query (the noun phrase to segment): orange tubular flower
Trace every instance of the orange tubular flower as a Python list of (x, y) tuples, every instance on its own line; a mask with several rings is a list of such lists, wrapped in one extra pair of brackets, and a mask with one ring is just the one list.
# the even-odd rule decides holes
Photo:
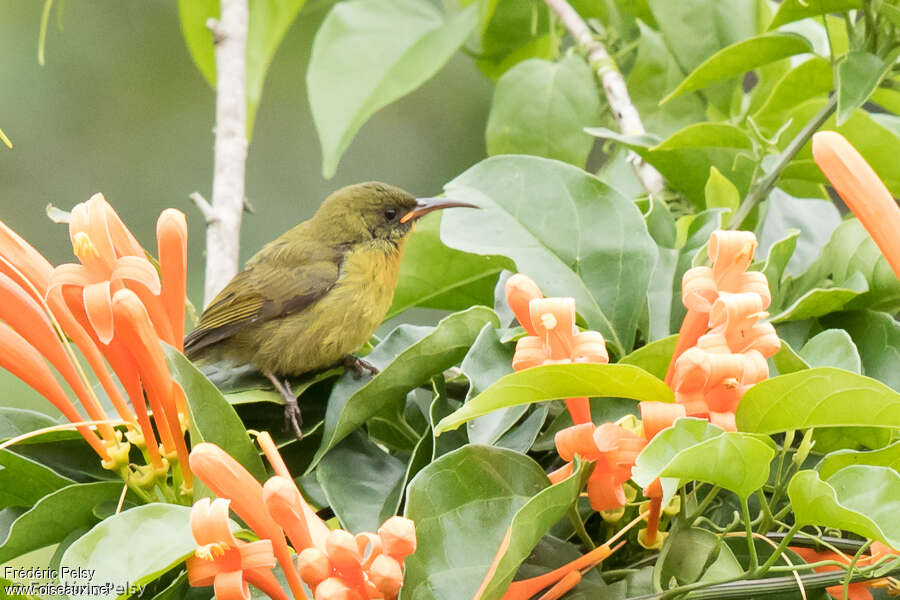
[(228, 514), (230, 501), (219, 498), (212, 501), (208, 498), (204, 498), (194, 504), (190, 519), (192, 533), (199, 547), (193, 556), (187, 559), (188, 582), (193, 586), (213, 585), (216, 597), (225, 600), (250, 600), (248, 581), (275, 600), (288, 600), (271, 570), (276, 563), (270, 540), (261, 540), (248, 543), (235, 539), (231, 532)]
[(812, 141), (812, 153), (817, 164), (849, 208), (859, 220), (882, 252), (898, 278), (900, 278), (900, 238), (896, 235), (900, 228), (900, 209), (885, 185), (861, 154), (839, 133), (832, 131), (822, 131), (814, 134)]
[(166, 209), (161, 214), (157, 223), (157, 238), (160, 272), (162, 283), (162, 301), (171, 326), (174, 345), (179, 351), (183, 351), (187, 264), (187, 225), (185, 215), (180, 211), (173, 209)]
[[(55, 407), (63, 413), (70, 422), (77, 423), (84, 420), (60, 386), (39, 352), (24, 338), (5, 323), (0, 322), (0, 367), (8, 370), (50, 401)], [(87, 426), (78, 426), (78, 431), (104, 461), (109, 457), (106, 447), (98, 436)]]
[(146, 388), (147, 396), (154, 413), (164, 448), (168, 455), (176, 454), (181, 465), (184, 478), (184, 491), (189, 494), (193, 488), (193, 480), (189, 464), (188, 453), (178, 416), (174, 387), (179, 385), (172, 380), (161, 346), (145, 309), (139, 298), (128, 289), (118, 290), (113, 298), (112, 307), (118, 335), (129, 352), (140, 373), (141, 380)]
[[(810, 548), (792, 546), (789, 548), (808, 563), (824, 561), (835, 561), (849, 565), (851, 559), (848, 556), (831, 551), (820, 551)], [(873, 596), (869, 590), (870, 587), (878, 587), (883, 580), (873, 580), (854, 583), (849, 584), (848, 596), (849, 600), (872, 600)], [(877, 561), (886, 556), (899, 554), (898, 552), (879, 542), (874, 542), (869, 549), (869, 554), (862, 557), (856, 562), (857, 566), (865, 566)], [(843, 598), (843, 585), (837, 585), (826, 588), (827, 592), (835, 598)], [(817, 573), (841, 570), (841, 566), (833, 565), (827, 565), (814, 568)]]
[(260, 510), (264, 505), (262, 485), (242, 466), (236, 460), (215, 444), (204, 442), (193, 447), (190, 456), (190, 467), (194, 474), (218, 496), (232, 500), (232, 507), (236, 514), (254, 531), (262, 538), (271, 540), (274, 553), (284, 572), (294, 597), (305, 598), (302, 585), (293, 564), (283, 531), (265, 510)]
[[(602, 335), (594, 331), (579, 332), (575, 324), (575, 301), (571, 298), (543, 298), (537, 284), (525, 275), (517, 274), (510, 277), (506, 284), (507, 301), (519, 321), (530, 335), (519, 339), (513, 361), (513, 369), (517, 371), (544, 364), (579, 362), (608, 363), (608, 356)], [(575, 424), (591, 423), (589, 398), (566, 398), (566, 405)]]

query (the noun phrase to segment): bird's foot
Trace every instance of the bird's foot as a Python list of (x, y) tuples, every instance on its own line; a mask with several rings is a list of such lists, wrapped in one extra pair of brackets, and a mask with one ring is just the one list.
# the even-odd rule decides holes
[(297, 398), (291, 390), (290, 383), (286, 379), (282, 382), (276, 376), (266, 373), (266, 377), (271, 381), (273, 385), (281, 394), (285, 402), (284, 417), (284, 427), (286, 431), (289, 428), (293, 430), (298, 440), (302, 440), (303, 436), (301, 428), (302, 420), (301, 411), (298, 404)]
[(367, 361), (353, 355), (349, 355), (343, 359), (343, 364), (346, 369), (353, 371), (353, 375), (355, 379), (360, 379), (365, 370), (373, 376), (379, 374), (379, 369)]

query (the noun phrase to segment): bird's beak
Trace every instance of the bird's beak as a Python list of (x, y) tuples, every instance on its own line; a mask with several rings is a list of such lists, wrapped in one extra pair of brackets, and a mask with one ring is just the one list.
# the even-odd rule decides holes
[(404, 223), (412, 220), (417, 219), (433, 211), (447, 208), (458, 207), (480, 208), (474, 204), (442, 198), (421, 198), (417, 200), (417, 206), (412, 210), (402, 216), (399, 222)]

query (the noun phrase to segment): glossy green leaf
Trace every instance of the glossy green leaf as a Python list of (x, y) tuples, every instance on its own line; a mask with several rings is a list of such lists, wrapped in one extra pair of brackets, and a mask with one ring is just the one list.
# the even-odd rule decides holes
[[(470, 386), (466, 396), (466, 401), (471, 400), (502, 377), (513, 372), (511, 364), (514, 352), (514, 344), (505, 344), (501, 342), (497, 330), (486, 325), (482, 330), (461, 364), (461, 369), (469, 380)], [(468, 422), (466, 431), (470, 442), (477, 444), (493, 444), (517, 422), (528, 410), (527, 404), (498, 410)]]
[(717, 52), (694, 69), (680, 85), (661, 102), (664, 102), (688, 92), (704, 88), (712, 83), (740, 75), (757, 67), (798, 54), (811, 53), (812, 48), (806, 39), (798, 35), (787, 33), (767, 33), (737, 42)]
[(889, 314), (871, 311), (856, 311), (852, 312), (839, 313), (822, 320), (825, 326), (843, 328), (849, 333), (859, 352), (865, 374), (886, 384), (895, 390), (900, 391), (900, 324)]
[(832, 426), (860, 426), (900, 428), (900, 394), (876, 380), (843, 370), (824, 367), (777, 376), (754, 385), (743, 396), (736, 414), (737, 426), (740, 431), (769, 434), (783, 431)]
[(847, 466), (854, 465), (863, 465), (889, 467), (900, 473), (900, 441), (880, 449), (864, 451), (844, 450), (833, 452), (825, 456), (817, 468), (821, 478), (827, 479), (837, 471)]
[[(73, 543), (62, 556), (61, 567), (95, 569), (93, 580), (99, 582), (110, 582), (116, 585), (132, 584), (141, 585), (155, 579), (192, 554), (197, 546), (191, 531), (189, 521), (190, 507), (153, 503), (128, 510), (107, 518)], [(115, 591), (103, 595), (74, 594), (70, 596), (73, 600), (118, 598)]]
[(486, 0), (472, 4), (479, 4), (479, 39), (481, 50), (476, 63), (483, 73), (495, 80), (521, 61), (533, 58), (552, 59), (557, 49), (558, 42), (550, 33), (549, 11), (545, 4), (537, 2), (523, 2), (519, 0)]
[(501, 546), (492, 564), (495, 566), (490, 577), (482, 581), (482, 593), (476, 597), (480, 600), (497, 600), (501, 598), (515, 575), (520, 565), (531, 553), (534, 548), (551, 527), (564, 516), (577, 499), (584, 486), (588, 474), (583, 463), (579, 463), (570, 476), (562, 481), (543, 490), (530, 499), (514, 516), (507, 531), (508, 538), (504, 538), (507, 543)]
[[(447, 195), (458, 200), (470, 201), (481, 207), (481, 211), (449, 211), (442, 217), (441, 238), (448, 246), (480, 254), (509, 256), (519, 270), (534, 278), (546, 296), (570, 296), (576, 299), (578, 312), (590, 328), (600, 331), (618, 354), (625, 354), (633, 345), (635, 329), (658, 253), (639, 211), (633, 204), (594, 176), (564, 163), (536, 157), (520, 156), (499, 156), (482, 161), (446, 185)], [(553, 199), (552, 220), (547, 209), (548, 197)]]
[(892, 67), (894, 60), (885, 61), (881, 57), (867, 52), (853, 50), (837, 65), (837, 124), (841, 125), (848, 119), (853, 111), (864, 104)]
[(831, 287), (816, 287), (807, 291), (789, 305), (774, 314), (770, 319), (774, 323), (793, 320), (803, 320), (822, 316), (842, 309), (869, 290), (868, 286), (864, 276), (856, 271), (851, 277), (837, 286)]
[(812, 367), (833, 367), (861, 374), (861, 359), (856, 347), (848, 333), (840, 329), (828, 329), (811, 338), (799, 351), (799, 356)]
[(636, 366), (646, 371), (660, 380), (664, 380), (677, 342), (677, 334), (647, 344), (624, 357), (616, 364), (628, 364)]
[(769, 475), (769, 464), (775, 453), (771, 445), (750, 434), (725, 432), (703, 420), (684, 418), (677, 420), (672, 427), (664, 430), (654, 437), (637, 458), (632, 477), (638, 485), (645, 487), (658, 477), (709, 482), (735, 492), (740, 496), (746, 498), (765, 483)]
[(33, 550), (61, 542), (70, 533), (82, 528), (87, 529), (93, 526), (99, 520), (94, 513), (95, 507), (104, 502), (117, 502), (123, 487), (122, 482), (96, 482), (94, 483), (72, 484), (54, 491), (39, 499), (23, 513), (13, 520), (0, 543), (0, 564)]
[(396, 329), (365, 358), (381, 370), (375, 377), (356, 380), (348, 373), (336, 384), (329, 399), (322, 442), (309, 468), (312, 469), (324, 454), (368, 419), (390, 404), (402, 401), (408, 392), (429, 380), (433, 376), (460, 362), (485, 324), (499, 325), (496, 315), (491, 309), (476, 306), (465, 311), (453, 314), (441, 320), (432, 331), (416, 328), (419, 332), (411, 334), (408, 326)]
[(756, 229), (757, 236), (759, 240), (758, 256), (767, 255), (774, 244), (796, 230), (800, 232), (793, 251), (782, 273), (795, 276), (805, 272), (815, 261), (830, 240), (834, 231), (842, 222), (840, 213), (831, 201), (814, 198), (796, 198), (779, 189), (775, 189), (769, 195), (765, 205), (765, 213)]
[(660, 108), (659, 99), (678, 85), (685, 75), (674, 56), (667, 46), (660, 32), (639, 20), (640, 38), (637, 43), (637, 52), (634, 63), (626, 77), (627, 89), (647, 131), (666, 136), (692, 123), (703, 121), (705, 117), (703, 100), (696, 95), (689, 95), (670, 101)]
[(454, 429), (472, 419), (502, 408), (538, 402), (575, 397), (618, 397), (639, 400), (672, 402), (673, 398), (671, 389), (660, 380), (634, 365), (574, 363), (570, 364), (538, 366), (504, 376), (476, 397), (467, 402), (457, 411), (440, 422), (435, 429), (437, 434)]
[[(282, 40), (307, 0), (249, 0), (249, 18), (246, 57), (246, 80), (248, 135), (252, 132), (256, 111), (260, 103), (267, 71)], [(194, 62), (209, 84), (215, 88), (216, 71), (213, 36), (206, 25), (208, 18), (219, 18), (220, 0), (179, 0), (178, 7), (183, 35)]]
[(740, 128), (727, 123), (702, 122), (690, 125), (674, 133), (662, 142), (651, 148), (652, 151), (673, 150), (684, 148), (698, 148), (715, 147), (734, 148), (748, 150), (752, 149), (752, 142), (749, 136)]
[(792, 348), (788, 342), (782, 339), (779, 351), (772, 358), (779, 375), (782, 375), (799, 371), (809, 369), (810, 365)]
[[(36, 461), (7, 450), (0, 450), (0, 509), (12, 506), (30, 506), (43, 497), (74, 482), (70, 479), (60, 475), (46, 466)], [(101, 460), (94, 455), (96, 461)]]
[[(746, 149), (727, 145), (738, 143), (739, 137), (724, 136), (712, 137), (709, 143), (718, 144), (710, 146), (686, 146), (672, 147), (652, 136), (626, 136), (605, 128), (586, 128), (588, 133), (601, 138), (614, 140), (636, 153), (658, 170), (672, 187), (686, 196), (699, 211), (705, 206), (705, 187), (711, 167), (715, 167), (735, 185), (743, 197), (749, 188), (755, 162)], [(715, 134), (720, 134), (732, 129), (716, 127), (716, 123), (701, 123), (684, 128)], [(678, 136), (682, 132), (675, 132), (671, 137)], [(664, 145), (662, 149), (657, 149), (657, 145)]]
[(430, 406), (429, 415), (429, 425), (434, 436), (432, 461), (438, 457), (458, 449), (468, 443), (467, 432), (460, 429), (452, 432), (448, 435), (439, 437), (434, 434), (434, 426), (442, 419), (451, 414), (461, 406), (461, 402), (448, 398), (445, 382), (441, 376), (433, 380), (433, 399)]
[(467, 253), (447, 247), (440, 240), (440, 225), (441, 213), (426, 216), (419, 221), (406, 246), (392, 305), (385, 318), (390, 319), (413, 307), (457, 311), (476, 305), (490, 305), (493, 298), (494, 286), (500, 271), (511, 266), (511, 262), (501, 257), (493, 257)]
[[(760, 13), (755, 3), (742, 0), (695, 0), (691, 2), (674, 2), (670, 0), (649, 0), (650, 8), (668, 47), (684, 73), (689, 73), (721, 49), (757, 34), (761, 28)], [(733, 93), (733, 84), (731, 82), (703, 90), (707, 99), (722, 112), (727, 112)], [(704, 23), (703, 35), (698, 35), (697, 23)]]
[(321, 461), (316, 470), (317, 477), (332, 509), (340, 520), (344, 528), (352, 533), (375, 532), (387, 518), (396, 514), (401, 499), (406, 472), (406, 463), (381, 449), (360, 432), (355, 432), (333, 448)]
[(738, 191), (736, 187), (714, 167), (712, 167), (705, 188), (706, 207), (711, 209), (718, 208), (723, 208), (728, 211), (723, 217), (723, 225), (727, 225), (730, 219), (730, 215), (736, 211), (740, 203), (740, 199)]
[(524, 418), (517, 423), (495, 442), (497, 446), (525, 453), (531, 449), (539, 436), (549, 413), (550, 405), (543, 403), (531, 408)]
[[(531, 458), (509, 450), (471, 444), (443, 456), (420, 471), (408, 486), (405, 516), (416, 522), (418, 544), (417, 551), (406, 559), (403, 598), (439, 597), (445, 600), (469, 600), (473, 598), (516, 514), (541, 492), (549, 487), (549, 481), (540, 466)], [(534, 523), (521, 532), (527, 536)]]
[(776, 130), (783, 125), (783, 117), (785, 113), (802, 103), (818, 96), (826, 96), (833, 88), (833, 70), (829, 61), (821, 57), (815, 56), (801, 63), (788, 72), (775, 84), (766, 100), (756, 111), (752, 116), (754, 122), (763, 127)]
[(433, 5), (415, 0), (351, 0), (334, 6), (318, 30), (314, 41), (307, 73), (307, 84), (312, 114), (322, 147), (323, 175), (327, 178), (333, 176), (340, 158), (361, 126), (378, 110), (414, 90), (436, 73), (459, 48), (477, 24), (477, 5), (473, 5), (447, 19)]
[(721, 543), (719, 536), (705, 529), (691, 527), (675, 529), (665, 542), (668, 548), (662, 561), (657, 563), (655, 568), (661, 570), (659, 578), (661, 582), (670, 582), (674, 579), (679, 584), (687, 584), (702, 580), (710, 580), (710, 574), (717, 579), (739, 576), (744, 570), (727, 545)]
[(44, 413), (22, 408), (17, 408), (4, 406), (0, 406), (0, 442), (40, 429), (54, 426), (60, 423)]
[[(766, 277), (773, 299), (773, 303), (780, 304), (781, 300), (780, 296), (782, 283), (785, 271), (795, 250), (800, 233), (800, 229), (789, 229), (783, 238), (771, 243), (762, 271)], [(757, 256), (764, 253), (758, 251)]]
[(806, 470), (798, 472), (791, 480), (788, 486), (788, 493), (797, 523), (808, 525), (817, 525), (846, 530), (884, 543), (892, 547), (900, 546), (900, 521), (896, 518), (900, 503), (900, 473), (889, 467), (858, 465), (851, 465), (837, 471), (823, 481), (816, 471)]
[(844, 12), (861, 6), (861, 0), (785, 0), (779, 6), (778, 10), (768, 28), (774, 29), (784, 24), (827, 13)]
[[(487, 150), (489, 155), (506, 154), (526, 154), (561, 160), (583, 168), (595, 140), (584, 132), (584, 127), (596, 124), (600, 107), (598, 93), (592, 71), (581, 56), (572, 54), (557, 62), (535, 59), (521, 62), (507, 71), (497, 82), (486, 131)], [(530, 102), (522, 102), (522, 98), (529, 98)]]
[(173, 378), (182, 386), (187, 402), (191, 443), (195, 445), (203, 441), (214, 443), (226, 451), (260, 481), (265, 480), (265, 470), (256, 448), (251, 441), (246, 429), (234, 408), (225, 399), (219, 390), (182, 354), (170, 346), (164, 345), (166, 356)]

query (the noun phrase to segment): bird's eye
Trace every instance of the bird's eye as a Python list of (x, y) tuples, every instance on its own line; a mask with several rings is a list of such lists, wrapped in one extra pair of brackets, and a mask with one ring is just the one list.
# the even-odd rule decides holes
[(389, 208), (384, 210), (384, 215), (387, 221), (391, 221), (395, 219), (397, 215), (398, 211), (393, 208)]

